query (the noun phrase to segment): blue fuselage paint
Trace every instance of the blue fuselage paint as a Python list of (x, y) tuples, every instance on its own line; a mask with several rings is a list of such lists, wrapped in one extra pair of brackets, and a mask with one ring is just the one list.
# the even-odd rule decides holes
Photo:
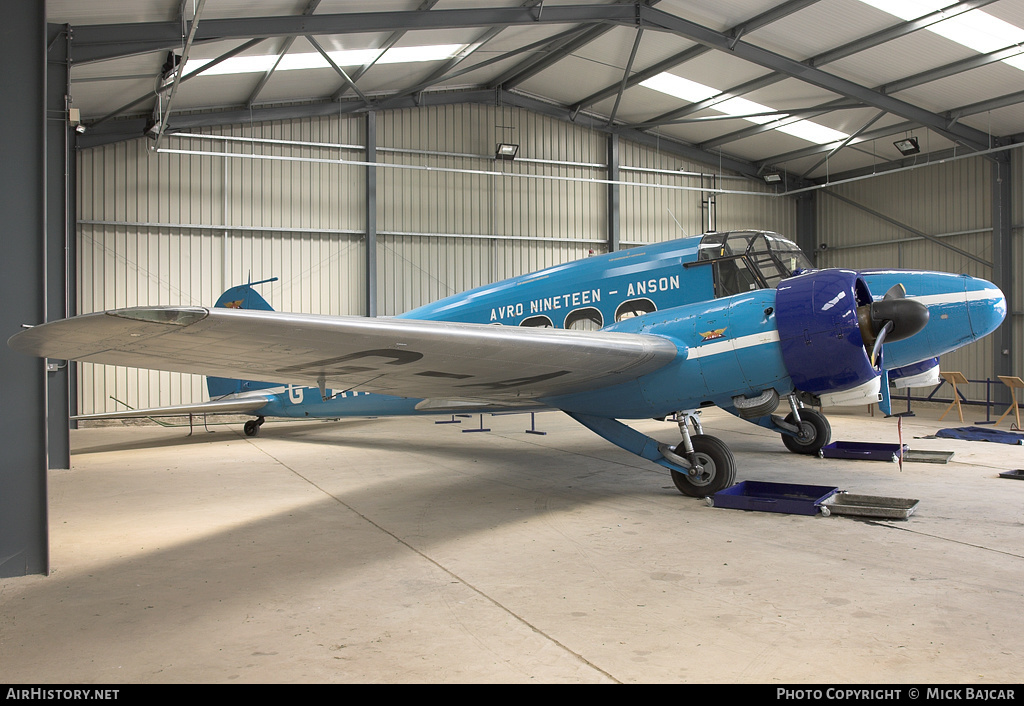
[[(582, 318), (605, 330), (662, 336), (673, 342), (679, 350), (673, 363), (629, 383), (537, 401), (541, 405), (589, 415), (627, 419), (654, 417), (711, 403), (728, 408), (734, 396), (751, 396), (772, 387), (782, 395), (795, 390), (789, 369), (795, 359), (781, 345), (777, 306), (794, 307), (792, 294), (784, 302), (779, 293), (800, 276), (779, 282), (779, 288), (762, 288), (716, 299), (713, 263), (699, 260), (700, 236), (634, 248), (560, 265), (451, 296), (402, 314), (398, 318), (519, 326), (543, 325), (561, 328)], [(1005, 317), (1005, 301), (998, 289), (986, 281), (965, 276), (931, 272), (875, 271), (856, 273), (870, 289), (870, 297), (879, 298), (894, 284), (904, 284), (909, 297), (919, 298), (930, 308), (930, 322), (919, 335), (885, 345), (885, 366), (891, 369), (931, 358), (990, 333)], [(298, 417), (380, 416), (498, 410), (494, 408), (445, 407), (415, 399), (371, 393), (329, 393), (325, 401), (317, 388), (278, 387), (269, 404), (256, 415)], [(851, 357), (865, 356), (859, 334), (836, 349)], [(820, 373), (842, 362), (820, 354), (806, 363)], [(799, 316), (822, 316), (829, 301), (808, 302)], [(786, 335), (792, 339), (803, 334), (791, 314)], [(854, 383), (832, 378), (817, 383), (824, 387)], [(826, 329), (807, 332), (808, 338), (833, 335)], [(802, 379), (823, 377), (801, 372)], [(848, 335), (850, 327), (834, 335)]]

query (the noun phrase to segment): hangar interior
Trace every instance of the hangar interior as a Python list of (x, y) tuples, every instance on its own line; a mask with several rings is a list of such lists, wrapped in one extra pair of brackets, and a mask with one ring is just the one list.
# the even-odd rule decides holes
[[(745, 0), (711, 1), (459, 0), (139, 0), (135, 2), (49, 0), (4, 7), (4, 77), (2, 81), (6, 252), (0, 280), (5, 340), (24, 324), (140, 305), (210, 305), (231, 285), (277, 278), (260, 289), (278, 311), (387, 317), (468, 289), (580, 258), (713, 231), (768, 229), (795, 240), (819, 267), (920, 269), (964, 273), (992, 281), (1007, 295), (1007, 321), (991, 336), (942, 358), (941, 366), (979, 382), (1024, 373), (1021, 287), (1024, 163), (1024, 4), (1016, 0)], [(72, 448), (80, 449), (83, 466), (101, 455), (94, 440), (69, 434), (67, 415), (202, 401), (203, 377), (120, 367), (28, 360), (4, 347), (3, 462), (0, 577), (18, 577), (51, 572), (49, 469), (75, 469)], [(280, 679), (434, 680), (762, 680), (770, 677), (768, 652), (751, 654), (747, 672), (660, 671), (663, 634), (635, 653), (634, 663), (658, 662), (655, 671), (604, 669), (612, 644), (588, 652), (554, 637), (538, 647), (526, 633), (546, 631), (521, 613), (514, 619), (531, 664), (495, 657), (504, 666), (373, 674), (370, 651), (360, 651), (360, 669), (333, 678), (327, 668), (291, 669)], [(606, 513), (648, 517), (672, 512), (666, 498), (625, 508), (613, 498), (631, 484), (600, 482), (580, 504), (529, 474), (541, 487), (511, 495), (535, 504), (546, 491), (572, 514), (592, 503)], [(493, 489), (416, 485), (408, 501), (445, 503), (444, 492), (511, 512)], [(181, 430), (107, 431), (111, 444), (132, 446), (135, 432), (189, 459), (204, 447), (173, 441)], [(1020, 553), (998, 539), (971, 536), (991, 555), (1005, 553), (989, 580), (1003, 596)], [(433, 426), (411, 430), (386, 421), (359, 431), (382, 444), (405, 438), (427, 445)], [(453, 576), (469, 576), (419, 547), (414, 526), (404, 535), (370, 512), (369, 522)], [(1007, 679), (1021, 646), (996, 629), (996, 680)], [(499, 436), (496, 449), (473, 441), (471, 453), (504, 466), (506, 454), (538, 459)], [(1020, 537), (1020, 511), (1000, 507), (992, 534)], [(858, 526), (859, 550), (905, 555)], [(644, 566), (685, 595), (684, 573), (666, 566)], [(361, 448), (358, 456), (398, 486), (404, 482), (389, 465)], [(591, 452), (570, 428), (553, 422), (581, 459)], [(167, 671), (171, 680), (228, 678), (213, 671)], [(941, 511), (955, 516), (956, 483), (948, 479)], [(574, 468), (573, 478), (601, 477), (600, 460)], [(945, 667), (946, 660), (915, 644), (916, 658)], [(464, 580), (470, 594), (438, 600), (476, 602), (485, 594)], [(815, 675), (812, 661), (783, 677), (802, 681)], [(549, 650), (563, 671), (534, 671)], [(737, 530), (741, 542), (771, 530), (762, 525)], [(559, 522), (547, 506), (530, 514), (533, 522)], [(977, 467), (1020, 462), (996, 455), (976, 460)], [(642, 482), (624, 501), (660, 487), (657, 479)], [(744, 599), (727, 587), (736, 577), (717, 575), (730, 602)], [(408, 602), (386, 620), (417, 619)], [(312, 426), (270, 441), (325, 434)], [(751, 609), (743, 621), (786, 622)], [(489, 521), (473, 516), (466, 531), (486, 530)], [(1010, 399), (997, 384), (990, 392), (1001, 407)], [(439, 452), (431, 448), (429, 465), (443, 475)], [(795, 571), (800, 558), (789, 553), (779, 564)], [(140, 667), (128, 679), (161, 679)], [(514, 159), (501, 158), (499, 145), (515, 146)], [(887, 601), (880, 585), (858, 587)], [(697, 515), (682, 530), (702, 534)], [(603, 552), (577, 537), (579, 552)], [(327, 447), (344, 456), (345, 444), (335, 438)], [(972, 467), (966, 487), (984, 484)], [(725, 629), (704, 616), (701, 630)], [(729, 518), (712, 523), (726, 536)], [(795, 474), (813, 479), (810, 465)]]

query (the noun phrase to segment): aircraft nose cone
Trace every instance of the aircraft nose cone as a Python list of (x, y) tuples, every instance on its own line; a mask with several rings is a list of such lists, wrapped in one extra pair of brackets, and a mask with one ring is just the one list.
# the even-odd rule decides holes
[(972, 331), (975, 338), (980, 338), (996, 330), (1002, 323), (1006, 317), (1007, 309), (1006, 298), (1000, 289), (993, 284), (985, 280), (976, 278), (969, 278), (966, 287), (966, 295), (968, 306), (968, 314)]

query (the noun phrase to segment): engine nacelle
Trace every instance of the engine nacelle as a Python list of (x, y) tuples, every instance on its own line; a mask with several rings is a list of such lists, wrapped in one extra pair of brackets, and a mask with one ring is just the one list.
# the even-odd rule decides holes
[(775, 312), (783, 360), (792, 381), (797, 389), (817, 396), (823, 404), (858, 404), (878, 401), (881, 377), (870, 359), (858, 320), (858, 307), (872, 304), (871, 294), (863, 280), (854, 271), (829, 269), (809, 272), (784, 280), (778, 285)]

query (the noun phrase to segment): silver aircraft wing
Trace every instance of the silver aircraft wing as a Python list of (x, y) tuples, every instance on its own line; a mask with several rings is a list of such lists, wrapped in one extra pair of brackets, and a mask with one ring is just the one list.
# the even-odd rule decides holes
[(356, 389), (405, 397), (510, 402), (542, 398), (605, 387), (635, 379), (675, 360), (677, 347), (663, 337), (623, 333), (574, 331), (390, 318), (337, 317), (264, 311), (197, 307), (142, 307), (89, 314), (32, 327), (10, 338), (10, 347), (35, 356), (279, 383), (287, 383), (336, 390)]

